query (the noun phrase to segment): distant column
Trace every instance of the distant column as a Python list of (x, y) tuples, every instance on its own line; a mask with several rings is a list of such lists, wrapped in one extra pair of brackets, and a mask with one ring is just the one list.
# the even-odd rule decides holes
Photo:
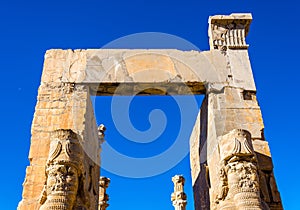
[(109, 198), (108, 194), (106, 194), (106, 190), (109, 185), (110, 181), (110, 179), (106, 177), (102, 177), (102, 175), (99, 180), (99, 199), (98, 210), (107, 210), (105, 209), (109, 206), (108, 202)]
[(106, 127), (102, 124), (100, 124), (97, 129), (98, 131), (98, 136), (100, 143), (101, 146), (103, 142), (104, 144), (105, 140), (104, 138), (105, 136), (104, 132), (106, 131)]
[(172, 177), (172, 180), (174, 184), (174, 191), (171, 195), (171, 200), (173, 205), (175, 209), (176, 210), (186, 210), (187, 201), (187, 197), (185, 193), (184, 192), (184, 184), (185, 180), (183, 176), (181, 175), (174, 175), (176, 176)]

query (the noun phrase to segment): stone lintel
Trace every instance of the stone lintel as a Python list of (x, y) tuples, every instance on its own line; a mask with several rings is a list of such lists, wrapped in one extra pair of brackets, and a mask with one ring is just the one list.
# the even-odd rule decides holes
[[(62, 76), (59, 80), (63, 83), (82, 84), (90, 86), (94, 95), (168, 95), (176, 94), (180, 95), (203, 94), (209, 89), (220, 90), (226, 86), (230, 86), (252, 91), (256, 91), (251, 68), (247, 51), (236, 51), (225, 54), (218, 50), (204, 51), (183, 51), (171, 49), (165, 49), (161, 50), (153, 49), (142, 50), (138, 49), (89, 49), (87, 50), (66, 50), (66, 53), (59, 52), (66, 55), (61, 59), (64, 63), (62, 66)], [(48, 52), (47, 60), (52, 59), (50, 54), (55, 54), (56, 49)], [(46, 64), (50, 63), (45, 61)]]
[(252, 20), (252, 14), (250, 13), (233, 13), (229, 15), (218, 15), (210, 16), (209, 18), (210, 22), (208, 23), (222, 23), (227, 21), (227, 23), (240, 23), (241, 21), (245, 21), (245, 25), (248, 33), (249, 27)]
[(99, 83), (101, 84), (94, 83), (89, 85), (92, 91), (91, 92), (92, 95), (102, 96), (109, 95), (120, 95), (118, 96), (127, 95), (194, 95), (205, 94), (206, 90), (205, 85), (199, 82), (175, 83), (176, 82), (171, 83), (167, 82), (161, 82), (157, 83)]

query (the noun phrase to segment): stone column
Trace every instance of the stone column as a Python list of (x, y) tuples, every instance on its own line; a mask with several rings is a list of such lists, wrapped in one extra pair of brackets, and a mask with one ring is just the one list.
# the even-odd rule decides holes
[(110, 179), (106, 177), (102, 177), (101, 175), (99, 182), (99, 199), (98, 210), (107, 210), (105, 209), (109, 206), (108, 202), (109, 198), (108, 194), (106, 194), (106, 189), (108, 188), (110, 181)]
[(171, 197), (172, 203), (175, 209), (176, 210), (184, 210), (186, 209), (187, 201), (187, 197), (185, 193), (184, 192), (184, 184), (185, 180), (183, 176), (181, 175), (174, 175), (176, 176), (172, 177), (172, 180), (174, 184), (174, 191), (171, 195)]
[[(101, 176), (99, 179), (99, 197), (98, 206), (98, 210), (107, 210), (105, 209), (109, 206), (108, 202), (109, 198), (108, 194), (106, 194), (106, 189), (108, 188), (110, 181), (110, 179), (106, 177)], [(105, 141), (104, 136), (105, 138), (105, 135), (106, 127), (102, 124), (98, 126), (98, 135), (100, 143), (101, 146)]]

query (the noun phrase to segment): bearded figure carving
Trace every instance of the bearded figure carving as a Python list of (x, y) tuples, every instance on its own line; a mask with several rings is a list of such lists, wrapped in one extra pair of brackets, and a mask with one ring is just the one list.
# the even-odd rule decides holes
[(42, 194), (40, 201), (41, 206), (40, 210), (52, 209), (59, 210), (72, 210), (76, 205), (77, 200), (79, 196), (79, 189), (82, 184), (83, 158), (83, 151), (77, 136), (72, 130), (57, 130), (52, 133), (50, 145), (50, 150), (48, 158), (46, 165), (46, 182)]
[(219, 148), (221, 159), (221, 163), (219, 180), (219, 192), (216, 199), (216, 203), (219, 205), (219, 209), (235, 209), (239, 210), (246, 209), (263, 209), (260, 193), (257, 163), (251, 140), (251, 136), (249, 132), (245, 130), (233, 130), (222, 139), (219, 144)]

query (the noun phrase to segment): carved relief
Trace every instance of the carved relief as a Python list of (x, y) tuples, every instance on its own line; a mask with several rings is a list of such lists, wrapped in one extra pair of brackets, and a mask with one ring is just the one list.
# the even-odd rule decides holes
[[(214, 49), (217, 49), (226, 50), (226, 48), (238, 48), (242, 49), (244, 48), (248, 48), (248, 44), (247, 46), (245, 39), (248, 32), (250, 23), (252, 19), (251, 15), (246, 15), (241, 18), (239, 14), (232, 14), (234, 15), (226, 16), (216, 16), (211, 18), (210, 21), (210, 34), (211, 44)], [(240, 18), (235, 18), (237, 17), (235, 16), (240, 17)]]
[(226, 198), (228, 191), (228, 184), (227, 175), (224, 168), (221, 168), (219, 174), (220, 181), (219, 188), (219, 192), (217, 196), (216, 202), (219, 203), (220, 200), (224, 200)]
[(219, 205), (219, 209), (245, 209), (249, 208), (254, 209), (263, 209), (260, 194), (259, 180), (257, 170), (258, 172), (256, 159), (252, 145), (250, 133), (244, 130), (233, 130), (222, 139), (219, 144), (220, 155), (222, 160), (220, 168), (219, 179), (219, 191), (215, 201)]
[[(83, 169), (83, 151), (76, 134), (70, 130), (57, 130), (52, 133), (50, 145), (50, 150), (48, 158), (46, 165), (46, 181), (40, 200), (41, 205), (40, 210), (52, 209), (63, 210), (72, 210), (77, 204), (81, 202), (82, 194), (82, 183), (83, 179), (82, 175)], [(80, 209), (84, 209), (83, 207)]]
[(107, 210), (105, 209), (109, 206), (108, 202), (109, 198), (108, 194), (106, 194), (106, 189), (108, 188), (110, 181), (110, 179), (105, 177), (100, 177), (99, 182), (99, 201), (98, 210)]
[(75, 83), (63, 83), (63, 88), (62, 89), (65, 94), (69, 94), (74, 92), (75, 88)]
[(177, 176), (172, 177), (172, 180), (174, 184), (174, 191), (171, 195), (171, 197), (172, 203), (175, 208), (175, 210), (184, 210), (186, 209), (187, 201), (187, 197), (185, 193), (184, 192), (184, 184), (185, 180), (184, 177), (180, 175), (175, 175)]
[(246, 44), (245, 37), (245, 26), (244, 26), (240, 24), (235, 25), (233, 24), (224, 25), (218, 24), (212, 24), (212, 34), (213, 44), (214, 48), (219, 49), (224, 48), (222, 47), (235, 48), (248, 48), (248, 45)]

